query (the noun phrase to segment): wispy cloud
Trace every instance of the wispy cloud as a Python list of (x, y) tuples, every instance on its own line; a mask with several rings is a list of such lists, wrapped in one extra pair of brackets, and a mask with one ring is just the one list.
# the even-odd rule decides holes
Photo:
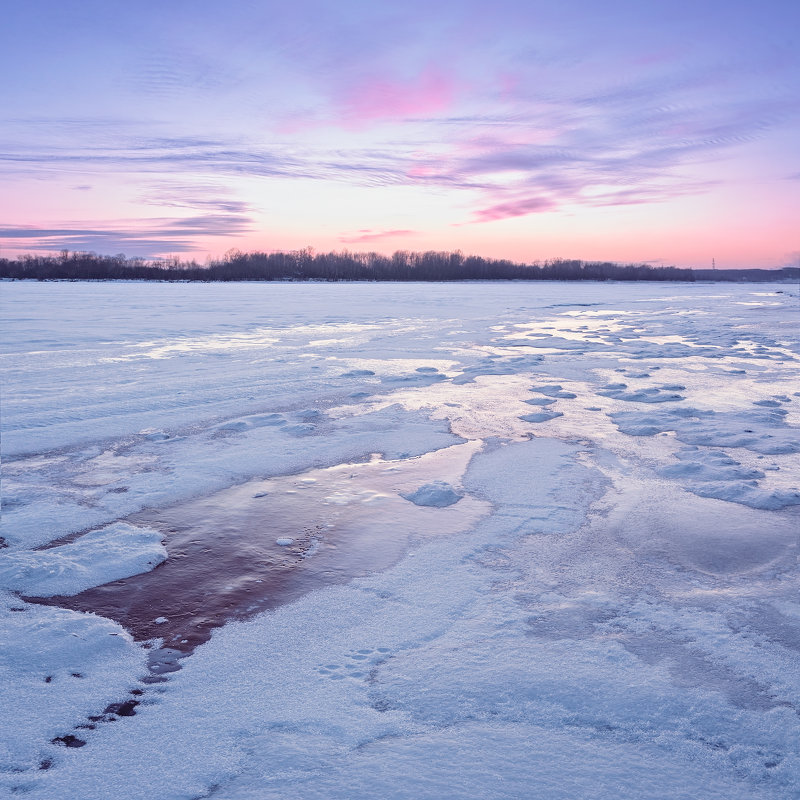
[(712, 161), (741, 146), (755, 141), (800, 112), (800, 106), (773, 99), (727, 102), (700, 108), (689, 103), (669, 102), (670, 96), (654, 97), (650, 103), (642, 103), (643, 89), (634, 83), (627, 92), (618, 87), (611, 98), (566, 98), (559, 103), (548, 101), (539, 113), (517, 118), (513, 124), (496, 132), (492, 121), (485, 125), (479, 120), (447, 123), (456, 129), (451, 150), (443, 158), (423, 160), (409, 169), (409, 177), (424, 183), (479, 188), (483, 202), (473, 216), (475, 223), (555, 210), (564, 205), (626, 205), (651, 203), (708, 190), (720, 181), (702, 180), (690, 176), (697, 163)]
[[(712, 184), (691, 178), (692, 167), (756, 140), (798, 113), (796, 105), (774, 99), (740, 100), (701, 107), (684, 99), (680, 85), (645, 99), (653, 87), (646, 80), (600, 95), (552, 97), (545, 102), (517, 102), (514, 115), (490, 114), (432, 117), (415, 123), (416, 138), (374, 140), (367, 146), (355, 143), (337, 148), (326, 147), (316, 140), (306, 144), (279, 142), (266, 146), (249, 141), (197, 136), (143, 136), (136, 128), (111, 119), (105, 127), (94, 120), (82, 130), (78, 120), (65, 121), (71, 134), (31, 147), (20, 136), (0, 154), (0, 170), (10, 173), (80, 176), (101, 173), (184, 176), (177, 180), (155, 182), (140, 193), (140, 201), (149, 206), (193, 209), (206, 225), (177, 224), (184, 237), (207, 235), (212, 220), (222, 220), (222, 236), (245, 228), (256, 211), (226, 188), (230, 177), (318, 180), (364, 186), (408, 185), (469, 192), (474, 210), (465, 222), (487, 223), (506, 218), (552, 212), (566, 205), (626, 205), (651, 203), (708, 190)], [(452, 90), (432, 71), (404, 89), (378, 81), (345, 111), (355, 118), (414, 112), (428, 103), (446, 109)], [(345, 236), (343, 242), (376, 240), (384, 234), (370, 231)], [(162, 227), (154, 238), (169, 239), (171, 229)], [(371, 92), (384, 93), (373, 105)]]
[(417, 232), (413, 230), (401, 229), (391, 230), (375, 231), (368, 229), (363, 229), (354, 234), (341, 235), (338, 240), (343, 243), (362, 243), (391, 238), (403, 237), (415, 235)]
[(120, 220), (113, 226), (66, 226), (62, 227), (0, 226), (0, 241), (10, 247), (19, 247), (29, 251), (43, 251), (48, 252), (66, 249), (70, 250), (123, 253), (130, 255), (149, 256), (170, 252), (188, 252), (198, 249), (198, 239), (205, 237), (233, 236), (247, 232), (250, 228), (248, 220), (239, 215), (210, 214), (178, 219)]
[[(81, 248), (100, 238), (127, 246), (159, 243), (191, 248), (205, 236), (233, 236), (250, 229), (258, 210), (229, 189), (240, 178), (325, 181), (367, 187), (408, 186), (443, 192), (461, 192), (459, 207), (468, 209), (454, 224), (488, 223), (528, 215), (553, 213), (566, 206), (616, 206), (650, 204), (708, 190), (726, 179), (701, 180), (693, 170), (751, 144), (800, 115), (800, 103), (781, 90), (759, 96), (730, 89), (747, 76), (726, 64), (703, 72), (675, 65), (668, 54), (641, 65), (641, 78), (562, 80), (560, 72), (587, 68), (580, 57), (551, 61), (552, 54), (516, 52), (508, 64), (490, 65), (495, 74), (482, 76), (466, 68), (464, 61), (443, 67), (445, 59), (420, 50), (406, 63), (382, 53), (376, 41), (363, 42), (376, 68), (369, 73), (342, 43), (331, 43), (325, 33), (325, 49), (313, 50), (320, 31), (313, 25), (307, 36), (300, 30), (290, 48), (310, 49), (309, 58), (321, 70), (308, 78), (320, 102), (304, 136), (265, 134), (250, 127), (241, 135), (178, 135), (169, 127), (142, 126), (131, 119), (93, 119), (17, 120), (0, 154), (0, 175), (57, 178), (77, 187), (93, 185), (97, 175), (143, 176), (136, 200), (149, 209), (163, 207), (166, 219), (130, 221), (123, 226), (41, 226), (42, 234), (15, 237), (53, 249), (62, 246)], [(182, 54), (150, 58), (137, 79), (148, 93), (174, 95), (184, 87), (201, 89), (214, 80), (211, 62)], [(367, 242), (414, 234), (409, 230), (369, 230), (341, 234), (342, 243)], [(322, 69), (327, 59), (342, 65), (331, 79)], [(286, 102), (275, 118), (288, 119), (297, 108)], [(185, 209), (192, 216), (171, 218), (169, 209)], [(349, 23), (366, 36), (354, 14)], [(342, 42), (353, 42), (350, 29), (344, 31)]]
[[(650, 77), (620, 85), (604, 93), (534, 96), (523, 86), (510, 114), (487, 108), (487, 113), (452, 115), (454, 82), (431, 67), (409, 81), (373, 78), (353, 82), (340, 91), (340, 121), (363, 121), (402, 117), (414, 132), (392, 128), (365, 143), (362, 136), (333, 147), (320, 136), (300, 141), (277, 140), (266, 145), (249, 138), (145, 135), (136, 125), (110, 119), (105, 126), (93, 119), (82, 128), (78, 119), (37, 124), (37, 130), (54, 130), (51, 140), (29, 143), (24, 135), (9, 138), (0, 158), (0, 170), (16, 174), (86, 174), (93, 171), (195, 176), (197, 181), (208, 175), (336, 181), (365, 186), (416, 185), (488, 192), (498, 204), (507, 190), (547, 195), (558, 201), (581, 202), (584, 192), (600, 185), (639, 183), (650, 188), (686, 178), (680, 170), (755, 141), (788, 120), (800, 117), (800, 103), (781, 97), (726, 100), (723, 96), (715, 103), (691, 96), (683, 78), (665, 82), (660, 91)], [(217, 192), (215, 198), (163, 197), (167, 204), (246, 211)]]
[(183, 46), (173, 45), (168, 52), (161, 49), (140, 51), (135, 54), (127, 71), (127, 81), (131, 88), (139, 92), (168, 100), (183, 96), (190, 92), (206, 92), (231, 87), (242, 79), (233, 68), (230, 61), (216, 58), (207, 52), (202, 54)]
[(555, 203), (547, 198), (532, 197), (496, 204), (476, 211), (473, 218), (474, 222), (490, 222), (508, 218), (523, 216), (533, 213), (539, 213), (551, 210), (555, 207)]
[(264, 178), (287, 178), (321, 180), (339, 180), (362, 185), (385, 185), (406, 182), (405, 172), (409, 164), (407, 157), (387, 146), (339, 150), (310, 146), (303, 149), (293, 145), (279, 144), (269, 147), (243, 141), (198, 139), (192, 136), (147, 138), (119, 131), (111, 143), (81, 140), (80, 136), (68, 136), (69, 146), (60, 137), (48, 143), (32, 147), (22, 140), (7, 145), (0, 153), (0, 173), (35, 176), (43, 174), (129, 173), (134, 171), (145, 176), (181, 175), (201, 179), (210, 175)]
[(146, 205), (168, 208), (188, 208), (198, 210), (206, 213), (216, 211), (231, 215), (247, 215), (254, 211), (251, 204), (231, 196), (231, 192), (221, 183), (177, 183), (173, 181), (153, 184), (146, 187), (139, 196), (140, 201)]

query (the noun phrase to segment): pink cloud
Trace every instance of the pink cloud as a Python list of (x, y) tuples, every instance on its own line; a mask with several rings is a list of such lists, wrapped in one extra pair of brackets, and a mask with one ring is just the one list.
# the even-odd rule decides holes
[(406, 172), (407, 177), (418, 179), (433, 178), (439, 176), (441, 170), (429, 164), (419, 163), (409, 168)]
[(474, 215), (474, 222), (489, 222), (552, 210), (555, 206), (554, 202), (546, 198), (534, 197), (501, 203), (476, 211)]
[(442, 111), (452, 103), (455, 91), (452, 80), (435, 69), (428, 68), (415, 79), (404, 81), (388, 78), (373, 77), (362, 83), (348, 88), (341, 100), (343, 119), (350, 124), (359, 125), (380, 119), (396, 119), (411, 116), (430, 114)]
[(416, 232), (412, 230), (406, 230), (402, 229), (383, 231), (374, 231), (367, 229), (362, 229), (355, 234), (339, 236), (339, 241), (343, 243), (359, 243), (372, 241), (387, 238), (402, 236), (414, 235)]

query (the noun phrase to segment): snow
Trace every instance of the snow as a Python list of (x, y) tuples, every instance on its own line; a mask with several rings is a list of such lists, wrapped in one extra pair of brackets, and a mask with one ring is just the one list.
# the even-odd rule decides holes
[(54, 595), (73, 595), (86, 589), (153, 569), (167, 558), (167, 552), (161, 543), (162, 533), (151, 529), (144, 529), (120, 522), (82, 535), (73, 542), (42, 550), (22, 550), (9, 553), (0, 562), (0, 586), (31, 597), (50, 597)]
[(563, 412), (557, 411), (544, 410), (539, 412), (522, 415), (519, 418), (524, 421), (536, 423), (548, 421), (557, 417), (563, 416)]
[(89, 715), (99, 714), (107, 704), (124, 696), (145, 668), (146, 654), (119, 625), (98, 616), (22, 603), (6, 594), (0, 596), (0, 682), (2, 693), (3, 734), (0, 738), (0, 792), (16, 784), (20, 775), (39, 769), (43, 762), (52, 760), (57, 749), (51, 742), (53, 738), (72, 733), (74, 724), (87, 722)]
[[(137, 798), (487, 798), (704, 798), (789, 800), (800, 788), (800, 614), (797, 551), (800, 528), (797, 291), (760, 285), (478, 284), (241, 285), (18, 283), (4, 285), (3, 517), (0, 556), (0, 792), (39, 800)], [(222, 607), (246, 604), (188, 656), (181, 620), (211, 618), (211, 606), (145, 604), (153, 640), (136, 641), (113, 619), (32, 602), (100, 586), (106, 596), (163, 580), (184, 559), (192, 582)], [(254, 603), (255, 585), (263, 586), (267, 605)]]
[[(675, 453), (679, 463), (659, 468), (659, 474), (671, 478), (684, 479), (687, 490), (703, 497), (712, 497), (764, 509), (779, 509), (792, 505), (800, 505), (800, 491), (779, 489), (765, 491), (759, 488), (758, 481), (765, 477), (765, 472), (755, 468), (745, 467), (721, 450), (701, 450), (695, 446)], [(771, 471), (780, 469), (776, 464), (763, 468)]]
[(555, 398), (574, 399), (577, 395), (571, 392), (565, 391), (560, 384), (554, 384), (552, 385), (541, 385), (532, 387), (531, 390), (551, 398)]
[(441, 508), (449, 506), (458, 502), (463, 496), (456, 491), (451, 485), (443, 481), (435, 481), (419, 487), (415, 492), (400, 495), (405, 499), (419, 506), (427, 506)]

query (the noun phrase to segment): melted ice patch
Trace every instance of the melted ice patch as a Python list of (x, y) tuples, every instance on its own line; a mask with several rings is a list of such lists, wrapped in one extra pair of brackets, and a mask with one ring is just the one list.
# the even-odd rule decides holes
[[(316, 588), (388, 567), (402, 557), (413, 540), (456, 533), (469, 527), (487, 511), (487, 504), (467, 496), (451, 507), (433, 508), (415, 505), (401, 498), (435, 477), (456, 484), (481, 443), (471, 442), (410, 459), (388, 461), (375, 456), (369, 462), (347, 463), (302, 474), (252, 481), (159, 511), (144, 512), (131, 519), (138, 525), (156, 525), (165, 532), (169, 557), (157, 571), (133, 576), (54, 601), (71, 608), (102, 614), (120, 622), (141, 641), (161, 637), (166, 645), (187, 654), (208, 639), (213, 628), (282, 604)], [(156, 617), (166, 618), (166, 622), (154, 623)]]

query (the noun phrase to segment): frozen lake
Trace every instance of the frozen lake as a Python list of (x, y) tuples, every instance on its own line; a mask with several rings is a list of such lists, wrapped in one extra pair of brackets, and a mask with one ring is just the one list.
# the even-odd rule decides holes
[(2, 283), (2, 521), (0, 553), (0, 796), (87, 800), (352, 798), (722, 799), (796, 798), (800, 792), (800, 297), (791, 285), (534, 283), (284, 284)]

